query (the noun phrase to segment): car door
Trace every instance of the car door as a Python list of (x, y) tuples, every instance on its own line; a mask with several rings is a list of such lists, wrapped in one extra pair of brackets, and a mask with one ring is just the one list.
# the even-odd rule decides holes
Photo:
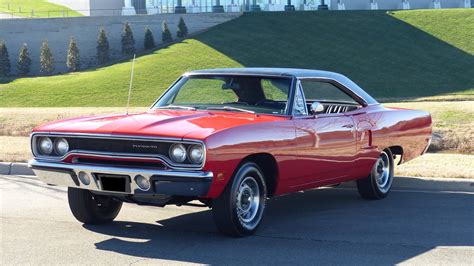
[(353, 120), (350, 115), (342, 113), (333, 113), (309, 114), (308, 109), (308, 104), (311, 100), (306, 101), (305, 94), (318, 94), (317, 89), (321, 89), (320, 87), (337, 90), (338, 88), (329, 84), (325, 84), (325, 81), (310, 80), (298, 81), (295, 99), (293, 117), (297, 139), (297, 148), (295, 165), (295, 169), (298, 169), (299, 175), (295, 183), (295, 188), (302, 189), (328, 184), (352, 178), (351, 170), (354, 166), (354, 161), (356, 154), (356, 133)]

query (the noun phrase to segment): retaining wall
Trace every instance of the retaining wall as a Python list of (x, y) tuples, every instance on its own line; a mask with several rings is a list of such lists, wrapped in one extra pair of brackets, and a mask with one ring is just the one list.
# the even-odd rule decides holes
[(56, 73), (66, 72), (66, 64), (67, 50), (70, 37), (74, 36), (78, 44), (83, 67), (93, 66), (96, 61), (96, 47), (99, 28), (104, 27), (110, 44), (112, 57), (119, 57), (121, 52), (121, 45), (120, 41), (123, 25), (126, 21), (130, 22), (135, 38), (137, 51), (143, 51), (144, 33), (145, 27), (149, 27), (152, 31), (157, 44), (161, 42), (161, 29), (162, 21), (167, 21), (172, 34), (176, 38), (177, 25), (180, 17), (184, 18), (190, 34), (209, 28), (238, 17), (242, 13), (203, 13), (199, 14), (165, 14), (141, 16), (92, 17), (38, 19), (21, 19), (1, 20), (0, 25), (0, 40), (6, 41), (12, 65), (12, 71), (16, 72), (16, 62), (21, 45), (27, 42), (32, 62), (32, 74), (39, 73), (39, 57), (42, 40), (47, 40), (54, 56)]

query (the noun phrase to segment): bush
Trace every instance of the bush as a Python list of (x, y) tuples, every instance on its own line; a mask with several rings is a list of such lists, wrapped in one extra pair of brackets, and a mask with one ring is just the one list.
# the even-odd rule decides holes
[(40, 55), (40, 72), (46, 74), (50, 74), (54, 72), (54, 59), (50, 49), (47, 41), (43, 41), (41, 48)]
[(131, 55), (135, 53), (135, 42), (131, 28), (129, 23), (127, 21), (124, 26), (121, 38), (122, 48), (122, 53), (125, 55)]
[(168, 25), (166, 21), (163, 21), (162, 26), (162, 40), (164, 43), (171, 42), (173, 40), (172, 35), (169, 29)]
[(11, 69), (11, 65), (8, 52), (6, 45), (7, 44), (3, 41), (0, 41), (0, 77), (2, 77), (6, 76), (10, 73)]
[(75, 40), (73, 37), (71, 37), (68, 50), (67, 61), (67, 65), (68, 69), (72, 72), (80, 70), (81, 65), (80, 56), (80, 52)]
[(147, 50), (155, 48), (155, 43), (153, 35), (150, 29), (148, 28), (146, 28), (145, 31), (144, 46), (145, 50)]
[(178, 25), (177, 37), (180, 38), (185, 38), (188, 34), (188, 30), (183, 18), (181, 16)]
[(104, 64), (110, 60), (110, 47), (106, 33), (106, 32), (102, 27), (99, 31), (99, 33), (97, 43), (97, 59), (99, 63), (100, 64)]
[(24, 43), (20, 50), (17, 65), (18, 74), (24, 76), (29, 74), (31, 69), (31, 65), (32, 63), (26, 43)]

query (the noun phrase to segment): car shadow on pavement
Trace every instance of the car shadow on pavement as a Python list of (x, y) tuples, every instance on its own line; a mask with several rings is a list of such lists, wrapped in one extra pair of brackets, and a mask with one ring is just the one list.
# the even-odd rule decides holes
[(274, 263), (287, 264), (291, 263), (306, 264), (313, 262), (345, 264), (358, 263), (396, 264), (430, 251), (440, 246), (474, 246), (474, 233), (471, 222), (474, 209), (472, 204), (473, 194), (393, 193), (386, 199), (379, 201), (369, 201), (360, 199), (356, 191), (349, 189), (319, 189), (276, 198), (269, 201), (264, 222), (255, 236), (238, 239), (220, 235), (214, 225), (211, 211), (194, 212), (159, 221), (154, 224), (118, 221), (106, 226), (83, 225), (88, 230), (111, 237), (95, 244), (97, 249), (149, 259), (156, 259), (209, 264), (265, 264)]

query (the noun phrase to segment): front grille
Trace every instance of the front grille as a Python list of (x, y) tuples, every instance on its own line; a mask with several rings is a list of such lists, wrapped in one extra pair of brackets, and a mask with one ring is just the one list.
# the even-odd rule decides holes
[(173, 143), (165, 142), (161, 142), (142, 140), (113, 139), (84, 138), (77, 138), (67, 137), (67, 142), (68, 140), (70, 146), (70, 150), (77, 150), (97, 152), (107, 152), (127, 154), (155, 154), (167, 155), (170, 147)]
[[(197, 165), (191, 162), (188, 157), (183, 163), (174, 163), (169, 157), (169, 150), (173, 144), (178, 143), (184, 145), (186, 149), (193, 145), (199, 144), (198, 142), (190, 141), (178, 141), (142, 138), (115, 136), (98, 136), (62, 135), (58, 134), (53, 135), (40, 133), (33, 136), (32, 141), (33, 152), (36, 157), (50, 160), (57, 158), (61, 158), (56, 151), (49, 155), (44, 155), (40, 153), (37, 145), (40, 138), (45, 137), (49, 137), (53, 143), (59, 138), (64, 138), (68, 141), (69, 147), (69, 153), (77, 153), (87, 155), (97, 155), (115, 156), (118, 158), (152, 158), (162, 160), (168, 167), (184, 167), (195, 168), (202, 167), (202, 165)], [(149, 165), (149, 167), (158, 168), (162, 166)], [(103, 162), (106, 164), (113, 164), (110, 162)], [(142, 166), (148, 167), (145, 162)]]

